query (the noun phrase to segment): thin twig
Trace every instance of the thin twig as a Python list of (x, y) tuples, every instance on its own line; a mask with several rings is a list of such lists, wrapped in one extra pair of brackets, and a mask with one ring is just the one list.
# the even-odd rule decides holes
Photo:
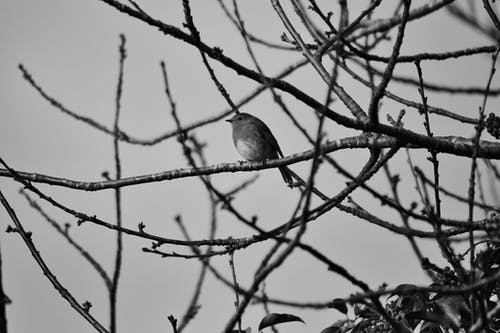
[[(434, 184), (434, 194), (435, 212), (429, 202), (427, 212), (431, 218), (435, 217), (433, 227), (436, 233), (436, 240), (444, 257), (452, 265), (456, 272), (461, 277), (463, 282), (467, 281), (465, 272), (460, 262), (456, 257), (450, 245), (442, 236), (442, 226), (440, 221), (441, 217), (441, 201), (439, 189), (439, 165), (438, 154), (435, 150), (429, 149), (430, 156), (430, 160), (433, 166)], [(415, 64), (420, 84), (419, 91), (422, 101), (424, 117), (424, 126), (429, 137), (433, 137), (434, 133), (432, 132), (427, 104), (427, 98), (425, 94), (423, 82), (424, 82), (421, 65), (418, 61)], [(425, 185), (422, 186), (425, 190)]]
[(104, 269), (94, 257), (79, 244), (73, 239), (69, 233), (69, 223), (67, 228), (62, 227), (59, 223), (49, 216), (34, 199), (29, 196), (23, 188), (20, 192), (23, 195), (30, 205), (33, 208), (60, 234), (68, 241), (70, 245), (74, 247), (90, 264), (99, 274), (103, 280), (109, 291), (112, 285), (112, 281)]
[[(236, 309), (238, 309), (240, 305), (239, 292), (238, 294), (239, 285), (237, 281), (235, 265), (234, 264), (234, 252), (231, 252), (229, 256), (229, 263), (231, 270), (233, 282), (235, 293), (235, 301), (234, 306), (235, 304)], [(238, 332), (242, 332), (241, 325), (242, 318), (240, 316), (237, 321), (238, 328)]]
[[(427, 80), (424, 84), (425, 91), (432, 91), (436, 92), (453, 94), (474, 95), (479, 95), (483, 96), (485, 92), (484, 87), (474, 86), (454, 86), (443, 84), (429, 83)], [(421, 86), (419, 80), (404, 76), (398, 75), (393, 75), (391, 80), (395, 82), (411, 85), (417, 87)], [(365, 67), (370, 75), (383, 76), (383, 72), (375, 68), (364, 65), (362, 61), (351, 57), (350, 60), (359, 65)], [(490, 96), (496, 96), (500, 95), (500, 89), (496, 88), (497, 89), (490, 89)], [(421, 61), (426, 60), (419, 57), (412, 57), (413, 62)], [(496, 51), (496, 47), (491, 47), (492, 51), (486, 53), (492, 53)], [(364, 61), (372, 61), (368, 58), (365, 58)]]
[[(464, 203), (468, 203), (469, 199), (465, 197), (452, 192), (446, 189), (441, 186), (439, 186), (439, 191), (446, 195), (459, 201)], [(423, 182), (428, 184), (432, 187), (436, 186), (423, 172), (417, 165), (415, 168), (420, 178)], [(490, 205), (476, 201), (474, 201), (474, 205), (483, 209), (487, 210), (498, 211), (500, 212), (500, 208)]]
[[(115, 173), (116, 171), (115, 179), (117, 180), (121, 179), (121, 165), (119, 149), (119, 123), (121, 107), (121, 101), (123, 86), (124, 63), (126, 56), (126, 51), (125, 47), (126, 39), (124, 34), (120, 35), (121, 42), (119, 49), (120, 56), (119, 61), (119, 71), (115, 102), (114, 133), (113, 145), (114, 151)], [(109, 292), (110, 302), (110, 329), (111, 333), (117, 332), (116, 323), (117, 299), (117, 294), (118, 286), (121, 270), (123, 246), (123, 236), (121, 231), (116, 232), (116, 249), (113, 275), (112, 280), (112, 287)], [(122, 215), (121, 192), (121, 188), (114, 189), (115, 197), (116, 226), (121, 229), (122, 223)]]
[[(479, 195), (479, 199), (481, 203), (483, 206), (487, 206), (486, 201), (485, 194), (483, 186), (483, 180), (482, 175), (480, 171), (479, 167), (476, 167), (476, 176), (478, 189)], [(487, 217), (488, 211), (486, 208), (483, 208), (483, 211), (484, 217)], [(475, 201), (474, 204), (475, 205), (476, 205)]]
[[(280, 4), (279, 0), (271, 0), (273, 7), (287, 29), (300, 47), (303, 54), (318, 72), (323, 81), (328, 84), (331, 82), (331, 77), (316, 57), (311, 53), (299, 34), (289, 20)], [(367, 117), (365, 113), (356, 101), (348, 94), (345, 91), (342, 87), (335, 83), (331, 88), (338, 97), (358, 120), (363, 121), (367, 119)]]
[[(412, 55), (403, 56), (399, 56), (395, 59), (397, 63), (413, 63), (417, 61), (429, 61), (434, 60), (439, 61), (464, 57), (486, 53), (494, 53), (497, 49), (496, 45), (487, 45), (478, 47), (461, 49), (454, 51), (440, 52), (436, 53), (424, 52)], [(350, 44), (346, 44), (353, 54), (367, 60), (386, 63), (390, 61), (390, 57), (384, 57), (365, 52), (365, 51), (354, 47)], [(494, 93), (499, 94), (498, 89)], [(351, 55), (350, 51), (347, 56)]]
[(484, 7), (490, 18), (493, 23), (499, 32), (500, 32), (500, 21), (497, 16), (495, 12), (491, 6), (489, 2), (489, 0), (482, 0)]
[[(440, 107), (436, 107), (429, 105), (427, 105), (428, 112), (436, 114), (465, 123), (476, 124), (477, 120), (476, 119), (460, 115)], [(423, 106), (422, 104), (403, 98), (390, 91), (386, 89), (385, 92), (385, 96), (397, 102), (410, 107), (417, 109), (418, 111), (422, 110)], [(345, 71), (352, 77), (367, 87), (373, 90), (374, 86), (373, 83), (364, 79), (356, 73), (345, 64), (339, 63), (341, 68)], [(369, 68), (366, 69), (370, 70)]]
[[(385, 164), (384, 169), (385, 173), (390, 186), (393, 198), (397, 204), (401, 205), (401, 201), (399, 195), (398, 189), (398, 185), (400, 180), (398, 174), (394, 175), (390, 172), (389, 164)], [(422, 267), (423, 260), (423, 256), (413, 235), (408, 235), (407, 237), (414, 252)], [(408, 215), (401, 211), (398, 211), (400, 215), (402, 222), (406, 229), (411, 229)]]
[[(198, 48), (200, 54), (202, 58), (203, 63), (209, 73), (210, 77), (215, 84), (221, 94), (234, 112), (239, 112), (235, 104), (230, 97), (230, 96), (226, 89), (217, 77), (213, 69), (210, 65), (208, 61), (206, 53), (200, 48)], [(183, 0), (184, 17), (186, 21), (185, 23), (195, 41), (201, 42), (201, 38), (200, 33), (195, 26), (189, 3), (189, 0)], [(222, 55), (222, 50), (217, 48), (215, 52), (220, 52)]]
[(404, 0), (404, 6), (401, 23), (400, 23), (396, 39), (390, 59), (386, 67), (380, 83), (374, 90), (370, 103), (368, 111), (370, 121), (374, 123), (378, 123), (379, 114), (378, 116), (379, 103), (383, 96), (386, 88), (392, 78), (397, 58), (399, 54), (402, 44), (405, 32), (406, 24), (408, 20), (409, 13), (411, 4), (411, 0)]
[[(295, 51), (298, 49), (297, 48), (293, 46), (291, 47), (276, 43), (267, 41), (262, 38), (256, 36), (256, 35), (248, 33), (247, 35), (249, 40), (256, 43), (266, 46), (270, 48), (289, 51)], [(232, 16), (226, 5), (225, 5), (223, 0), (217, 0), (217, 4), (218, 3), (225, 14), (234, 25), (237, 29), (240, 29), (240, 26), (236, 19)]]

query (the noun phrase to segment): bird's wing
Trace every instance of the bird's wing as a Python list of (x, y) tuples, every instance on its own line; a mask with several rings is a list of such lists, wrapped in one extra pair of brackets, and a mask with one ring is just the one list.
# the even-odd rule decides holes
[(262, 137), (264, 141), (271, 145), (277, 153), (279, 157), (283, 157), (283, 154), (278, 143), (276, 139), (267, 125), (263, 122), (259, 120), (261, 124), (266, 130), (267, 131), (262, 131), (262, 133), (258, 133), (258, 135)]

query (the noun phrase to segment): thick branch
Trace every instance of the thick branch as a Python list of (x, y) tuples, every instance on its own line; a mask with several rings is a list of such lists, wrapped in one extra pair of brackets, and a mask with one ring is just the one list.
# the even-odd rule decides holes
[[(250, 162), (222, 163), (205, 167), (193, 168), (188, 169), (180, 168), (157, 173), (130, 177), (117, 180), (98, 181), (90, 182), (73, 180), (29, 172), (17, 172), (22, 178), (28, 181), (41, 183), (88, 191), (94, 191), (135, 185), (196, 176), (232, 172), (268, 169), (291, 164), (311, 159), (314, 154), (314, 150), (308, 150), (301, 153), (294, 154), (281, 159), (269, 160), (262, 162)], [(388, 148), (393, 146), (398, 140), (384, 136), (375, 138), (362, 135), (362, 136), (346, 138), (327, 142), (321, 146), (321, 155), (344, 149), (375, 148)], [(426, 143), (432, 143), (428, 146), (407, 145), (407, 147), (416, 148), (434, 149), (438, 152), (470, 157), (473, 153), (474, 147), (472, 140), (459, 137), (428, 137), (417, 134)], [(481, 141), (477, 153), (478, 158), (500, 159), (500, 144), (485, 141)], [(12, 174), (6, 169), (0, 169), (0, 177), (8, 177), (12, 178)]]

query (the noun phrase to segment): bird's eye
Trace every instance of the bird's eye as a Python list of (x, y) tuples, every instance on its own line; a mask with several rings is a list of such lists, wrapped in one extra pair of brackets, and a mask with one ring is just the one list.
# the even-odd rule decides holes
[(243, 119), (240, 115), (240, 117), (238, 117), (238, 120), (242, 120)]

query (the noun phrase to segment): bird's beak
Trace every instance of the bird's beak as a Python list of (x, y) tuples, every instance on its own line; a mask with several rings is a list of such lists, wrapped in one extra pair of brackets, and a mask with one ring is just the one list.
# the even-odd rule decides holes
[(233, 121), (231, 119), (227, 119), (224, 121), (231, 123)]

